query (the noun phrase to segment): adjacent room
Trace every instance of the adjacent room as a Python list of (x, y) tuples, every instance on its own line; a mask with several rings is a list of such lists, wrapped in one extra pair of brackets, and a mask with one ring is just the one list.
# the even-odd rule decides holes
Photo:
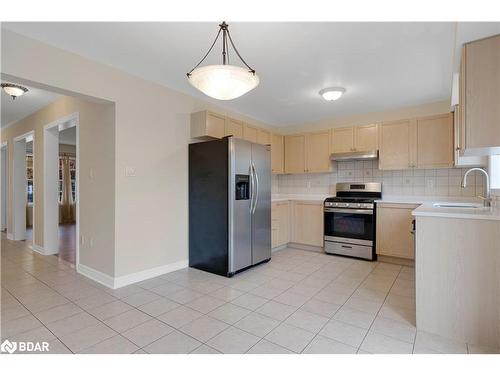
[(2, 22), (1, 230), (1, 338), (10, 344), (27, 341), (46, 343), (44, 353), (91, 354), (499, 354), (500, 344), (500, 22), (217, 22)]

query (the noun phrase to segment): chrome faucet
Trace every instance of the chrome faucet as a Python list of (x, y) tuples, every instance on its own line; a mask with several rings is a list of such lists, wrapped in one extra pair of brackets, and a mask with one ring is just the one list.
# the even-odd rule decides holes
[(489, 176), (487, 172), (484, 169), (480, 168), (472, 168), (468, 170), (467, 170), (463, 177), (462, 184), (462, 188), (466, 188), (467, 176), (468, 176), (470, 172), (477, 171), (481, 172), (486, 176), (485, 187), (485, 196), (479, 196), (479, 198), (483, 199), (484, 205), (486, 207), (490, 207), (491, 205), (491, 198), (490, 191)]

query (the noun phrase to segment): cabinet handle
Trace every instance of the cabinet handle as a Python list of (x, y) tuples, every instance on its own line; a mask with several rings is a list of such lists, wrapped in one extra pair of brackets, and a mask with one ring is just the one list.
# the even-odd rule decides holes
[(457, 148), (456, 146), (456, 151), (460, 151), (461, 149), (462, 148), (458, 146)]

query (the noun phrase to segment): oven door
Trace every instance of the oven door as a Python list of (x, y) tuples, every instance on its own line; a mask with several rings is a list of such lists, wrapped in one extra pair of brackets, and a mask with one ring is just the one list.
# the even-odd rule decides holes
[(324, 208), (324, 235), (326, 241), (337, 241), (362, 245), (369, 246), (373, 245), (374, 233), (374, 211), (370, 209), (358, 209)]

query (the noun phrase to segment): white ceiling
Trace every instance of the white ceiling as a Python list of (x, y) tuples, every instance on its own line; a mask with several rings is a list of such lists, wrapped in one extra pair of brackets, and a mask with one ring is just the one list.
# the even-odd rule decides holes
[[(28, 116), (34, 112), (55, 101), (60, 95), (47, 91), (22, 85), (30, 90), (22, 96), (17, 98), (14, 100), (1, 89), (1, 129)], [(15, 83), (17, 82), (6, 81), (2, 80), (2, 82)]]
[[(234, 42), (245, 60), (256, 70), (262, 82), (255, 90), (233, 101), (223, 102), (212, 100), (196, 90), (187, 82), (185, 74), (200, 60), (214, 40), (218, 27), (216, 23), (2, 23), (3, 27), (109, 65), (194, 96), (216, 102), (220, 105), (276, 126), (284, 126), (432, 102), (450, 98), (456, 44), (467, 40), (469, 34), (484, 34), (484, 24), (468, 22), (459, 37), (455, 38), (456, 23), (229, 23)], [(335, 102), (326, 102), (317, 93), (326, 86), (343, 86), (348, 90), (341, 99)], [(206, 63), (220, 63), (219, 43)], [(494, 34), (500, 23), (486, 25), (487, 33)], [(463, 24), (457, 24), (460, 31)]]

